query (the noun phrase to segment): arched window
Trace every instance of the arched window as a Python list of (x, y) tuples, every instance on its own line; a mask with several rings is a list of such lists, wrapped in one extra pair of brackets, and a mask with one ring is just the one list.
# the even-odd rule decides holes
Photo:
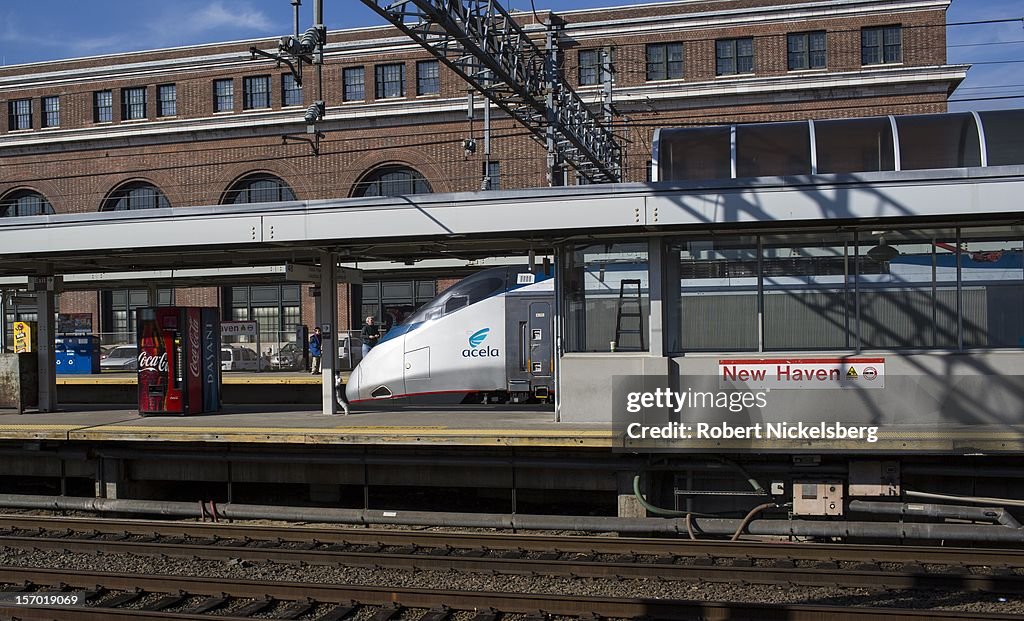
[(11, 217), (45, 215), (54, 214), (54, 209), (43, 195), (32, 190), (17, 190), (6, 195), (0, 201), (0, 217)]
[(288, 184), (278, 177), (267, 173), (254, 173), (242, 177), (231, 186), (225, 194), (221, 204), (237, 204), (271, 202), (290, 201), (296, 200), (296, 196)]
[(101, 211), (115, 211), (166, 208), (170, 208), (170, 203), (160, 189), (150, 183), (142, 181), (136, 181), (124, 184), (111, 192), (102, 204)]
[(353, 193), (354, 197), (371, 196), (396, 196), (431, 193), (433, 190), (423, 175), (410, 167), (399, 165), (389, 165), (375, 169), (361, 179), (355, 186)]

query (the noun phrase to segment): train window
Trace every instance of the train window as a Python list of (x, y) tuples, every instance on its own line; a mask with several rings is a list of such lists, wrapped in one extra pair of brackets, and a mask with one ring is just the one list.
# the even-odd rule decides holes
[(658, 157), (659, 181), (675, 181), (717, 179), (727, 179), (732, 178), (730, 126), (720, 127), (694, 128), (671, 130), (662, 130), (659, 135), (659, 148)]
[(888, 117), (833, 120), (814, 122), (818, 173), (840, 173), (886, 171), (895, 171), (894, 148), (891, 123)]
[(704, 239), (683, 241), (678, 247), (680, 297), (678, 311), (674, 314), (681, 319), (682, 349), (686, 351), (756, 351), (758, 347), (758, 275), (757, 242), (756, 237), (735, 237), (727, 239)]
[(432, 300), (428, 302), (401, 323), (418, 323), (439, 317), (442, 313), (448, 313), (467, 305), (472, 304), (501, 292), (506, 289), (507, 268), (492, 268), (473, 275), (459, 282)]
[(854, 236), (850, 233), (821, 232), (795, 235), (762, 236), (762, 276), (764, 331), (764, 346), (766, 350), (797, 350), (854, 349), (856, 341), (854, 291), (853, 280), (845, 275), (853, 273)]
[(1024, 164), (1024, 110), (1000, 110), (979, 112), (985, 132), (985, 137), (987, 148), (988, 166)]
[(960, 257), (963, 303), (963, 338), (965, 348), (995, 348), (1000, 347), (1019, 348), (1024, 346), (1024, 256), (1024, 227), (1002, 227), (966, 228), (961, 231), (962, 252)]
[(896, 117), (899, 137), (901, 170), (937, 169), (981, 166), (979, 133), (973, 116), (969, 113), (953, 113), (951, 114), (906, 116)]
[(806, 175), (811, 173), (809, 130), (807, 122), (774, 123), (743, 125), (736, 126), (736, 169), (738, 178), (752, 177)]
[(445, 302), (444, 309), (444, 314), (448, 314), (453, 312), (468, 305), (468, 298), (463, 296), (454, 296), (456, 297), (451, 297)]

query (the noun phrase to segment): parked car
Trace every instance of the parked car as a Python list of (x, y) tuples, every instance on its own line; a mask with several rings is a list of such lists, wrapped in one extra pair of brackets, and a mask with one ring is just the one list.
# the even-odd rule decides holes
[(136, 345), (118, 345), (108, 350), (105, 354), (101, 354), (100, 367), (101, 371), (132, 371), (137, 370), (138, 360), (138, 349)]
[(248, 371), (267, 370), (270, 366), (270, 362), (265, 358), (259, 355), (254, 351), (245, 347), (229, 347), (221, 348), (221, 366), (223, 371)]
[(284, 344), (279, 351), (270, 357), (270, 365), (272, 369), (285, 370), (301, 370), (305, 368), (305, 362), (303, 356), (303, 350), (298, 343), (293, 342)]

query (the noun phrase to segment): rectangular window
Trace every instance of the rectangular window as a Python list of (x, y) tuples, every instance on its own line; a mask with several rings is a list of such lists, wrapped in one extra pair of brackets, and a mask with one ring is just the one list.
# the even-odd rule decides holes
[(293, 74), (282, 74), (282, 105), (286, 107), (293, 106), (301, 106), (303, 103), (303, 93), (301, 88), (296, 82)]
[(214, 80), (214, 112), (228, 112), (233, 111), (234, 107), (233, 88), (233, 79)]
[[(867, 349), (935, 348), (955, 350), (958, 346), (957, 234), (954, 229), (937, 230), (872, 230), (859, 232), (859, 254), (856, 269), (858, 287), (856, 296), (858, 325), (861, 347)], [(970, 300), (964, 299), (964, 311), (970, 313), (970, 309), (986, 303), (983, 294)]]
[(439, 65), (438, 61), (432, 60), (427, 61), (418, 61), (416, 65), (417, 75), (417, 95), (428, 95), (439, 94), (440, 90), (439, 73)]
[(30, 99), (9, 100), (9, 130), (11, 131), (32, 129), (32, 124), (31, 101)]
[(157, 86), (158, 101), (157, 116), (163, 117), (172, 116), (176, 116), (177, 112), (176, 107), (176, 84), (166, 84)]
[(248, 109), (270, 108), (270, 76), (249, 76), (243, 78), (243, 109), (250, 110)]
[(960, 239), (963, 250), (959, 254), (959, 266), (961, 271), (963, 344), (965, 348), (1013, 348), (1019, 350), (1024, 344), (1024, 270), (1020, 258), (1024, 252), (1024, 230), (1019, 226), (994, 226), (981, 228), (963, 228)]
[(576, 245), (570, 254), (565, 270), (568, 295), (565, 308), (567, 326), (565, 340), (568, 352), (648, 351), (650, 308), (648, 246), (646, 242), (620, 243), (597, 243)]
[(146, 87), (130, 88), (122, 89), (122, 120), (137, 120), (146, 118)]
[(600, 83), (600, 69), (601, 65), (600, 54), (600, 50), (594, 49), (590, 50), (581, 50), (579, 53), (579, 61), (578, 80), (580, 86), (596, 85)]
[(685, 241), (675, 248), (679, 263), (678, 273), (679, 301), (672, 314), (681, 325), (682, 347), (688, 351), (756, 351), (758, 347), (758, 277), (757, 238), (750, 235), (716, 239), (698, 239)]
[(870, 65), (896, 63), (902, 62), (902, 37), (901, 26), (897, 25), (866, 28), (861, 29), (862, 53), (862, 65)]
[(683, 78), (683, 46), (680, 42), (671, 44), (650, 44), (646, 46), (646, 81), (652, 81)]
[(365, 98), (365, 72), (363, 67), (351, 67), (343, 70), (343, 101), (363, 101)]
[(112, 91), (111, 90), (99, 91), (94, 93), (94, 122), (99, 123), (108, 123), (113, 121), (112, 112), (113, 112), (112, 95)]
[(500, 163), (496, 161), (483, 162), (483, 176), (482, 190), (496, 190), (500, 189)]
[(405, 97), (405, 64), (388, 64), (375, 66), (375, 97), (378, 99)]
[(754, 45), (752, 37), (735, 39), (716, 40), (716, 76), (754, 73)]
[(789, 70), (825, 69), (827, 64), (826, 51), (826, 31), (816, 31), (814, 32), (795, 33), (787, 35), (788, 65)]
[(49, 128), (60, 126), (60, 100), (58, 96), (49, 96), (41, 98), (42, 118), (42, 127)]
[(855, 348), (856, 332), (855, 285), (851, 276), (854, 270), (854, 234), (846, 232), (819, 232), (761, 237), (762, 252), (763, 328), (765, 350), (847, 350)]

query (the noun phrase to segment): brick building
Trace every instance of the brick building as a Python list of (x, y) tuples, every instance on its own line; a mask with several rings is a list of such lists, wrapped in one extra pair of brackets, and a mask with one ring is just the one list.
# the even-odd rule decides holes
[[(467, 85), (398, 31), (384, 26), (330, 32), (325, 57), (323, 91), (327, 107), (319, 156), (304, 142), (282, 136), (306, 137), (303, 111), (317, 96), (309, 68), (303, 89), (296, 88), (288, 68), (250, 55), (249, 46), (275, 51), (277, 39), (235, 42), (0, 67), (0, 176), (0, 217), (374, 195), (507, 189), (547, 185), (545, 150), (522, 128), (495, 109), (492, 115), (490, 157), (463, 148), (468, 137), (482, 144), (482, 98), (477, 97), (475, 119), (467, 119)], [(968, 68), (946, 64), (945, 19), (948, 0), (679, 0), (665, 3), (557, 13), (564, 79), (596, 107), (601, 100), (604, 59), (613, 73), (614, 128), (625, 144), (625, 181), (647, 181), (653, 133), (662, 126), (941, 112)], [(275, 284), (168, 289), (160, 292), (161, 303), (218, 305), (227, 317), (258, 320), (267, 334), (314, 322), (310, 296), (299, 285)], [(454, 281), (451, 272), (379, 271), (364, 287), (343, 288), (340, 308), (354, 326), (364, 314), (401, 315)], [(146, 288), (132, 287), (66, 292), (59, 297), (61, 312), (92, 312), (97, 332), (126, 334), (131, 328), (133, 308), (146, 303)], [(516, 14), (527, 31), (542, 41), (549, 12)], [(34, 318), (34, 307), (7, 304), (5, 321)]]

